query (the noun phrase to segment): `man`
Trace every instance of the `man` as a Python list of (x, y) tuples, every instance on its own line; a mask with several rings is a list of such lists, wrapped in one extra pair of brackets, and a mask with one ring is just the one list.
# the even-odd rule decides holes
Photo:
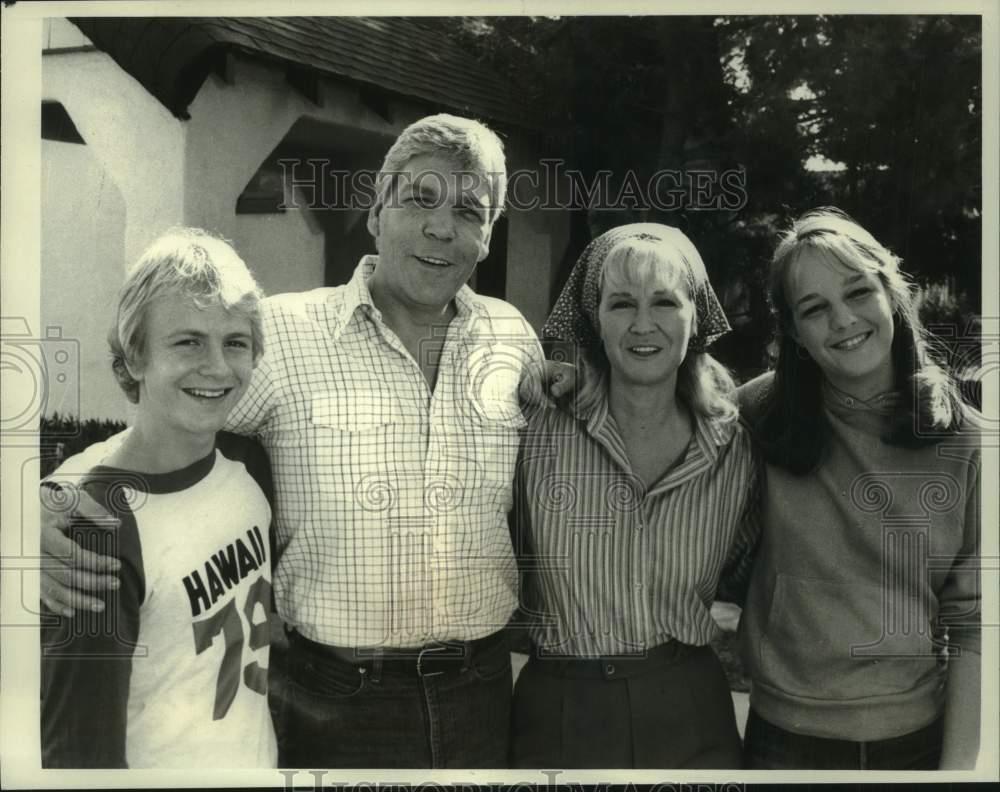
[[(464, 283), (488, 253), (491, 230), (503, 207), (506, 172), (500, 139), (481, 123), (438, 114), (409, 125), (389, 150), (379, 175), (377, 198), (367, 221), (379, 255), (363, 258), (348, 285), (265, 299), (263, 309), (267, 349), (246, 395), (231, 414), (228, 429), (258, 435), (271, 456), (276, 488), (276, 529), (280, 555), (274, 575), (277, 610), (289, 627), (288, 673), (277, 708), (280, 765), (323, 767), (499, 767), (507, 762), (511, 675), (509, 649), (502, 630), (517, 605), (517, 573), (506, 520), (522, 418), (518, 401), (518, 386), (542, 364), (540, 348), (528, 322), (508, 303), (476, 295)], [(69, 588), (99, 589), (107, 583), (105, 562), (86, 556), (91, 571), (84, 574), (63, 565), (42, 577), (43, 598), (54, 608), (88, 603)], [(43, 551), (66, 558), (70, 551), (50, 514), (43, 529)]]

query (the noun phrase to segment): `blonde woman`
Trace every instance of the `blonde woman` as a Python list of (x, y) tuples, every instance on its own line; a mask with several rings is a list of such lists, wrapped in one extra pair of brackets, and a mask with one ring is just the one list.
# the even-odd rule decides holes
[(516, 683), (513, 720), (513, 765), (520, 767), (738, 767), (740, 742), (727, 680), (709, 642), (716, 628), (709, 613), (718, 583), (751, 500), (753, 469), (750, 440), (738, 423), (732, 379), (705, 349), (729, 328), (696, 249), (679, 230), (657, 224), (634, 224), (613, 229), (596, 239), (583, 253), (546, 326), (544, 334), (579, 345), (585, 363), (577, 376), (578, 396), (564, 409), (542, 410), (531, 417), (516, 480), (517, 521), (526, 569), (523, 604), (532, 619), (533, 655)]

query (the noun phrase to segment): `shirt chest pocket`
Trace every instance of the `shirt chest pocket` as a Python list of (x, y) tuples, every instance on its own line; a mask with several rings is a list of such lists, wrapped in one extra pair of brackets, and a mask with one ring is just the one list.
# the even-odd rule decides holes
[(314, 394), (310, 403), (310, 420), (315, 441), (310, 450), (310, 461), (314, 468), (313, 472), (323, 491), (323, 502), (348, 513), (357, 508), (380, 511), (395, 499), (388, 496), (399, 486), (397, 480), (400, 463), (413, 454), (413, 449), (407, 446), (400, 407), (391, 390), (372, 388), (355, 388), (348, 392)]
[(398, 404), (391, 391), (370, 387), (342, 393), (325, 393), (313, 395), (310, 404), (310, 420), (314, 427), (349, 433), (363, 433), (399, 423), (401, 418)]

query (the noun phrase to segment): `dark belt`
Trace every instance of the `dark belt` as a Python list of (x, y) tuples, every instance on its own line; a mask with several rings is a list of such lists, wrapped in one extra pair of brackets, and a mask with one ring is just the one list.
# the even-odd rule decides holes
[(337, 660), (373, 670), (375, 674), (386, 673), (406, 674), (422, 677), (462, 673), (470, 668), (473, 658), (478, 654), (507, 643), (507, 634), (502, 630), (485, 637), (469, 641), (449, 641), (417, 647), (399, 648), (349, 648), (317, 643), (292, 630), (288, 634), (290, 646), (321, 657)]
[(694, 646), (675, 641), (667, 641), (640, 654), (608, 657), (590, 658), (575, 656), (570, 657), (543, 653), (536, 650), (533, 654), (530, 662), (537, 671), (552, 676), (575, 678), (611, 680), (644, 674), (657, 668), (682, 662), (704, 651), (712, 652), (709, 646)]

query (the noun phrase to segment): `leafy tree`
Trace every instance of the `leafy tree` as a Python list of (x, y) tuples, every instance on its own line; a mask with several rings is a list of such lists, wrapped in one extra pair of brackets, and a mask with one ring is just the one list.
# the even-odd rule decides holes
[[(949, 276), (975, 306), (980, 301), (981, 166), (981, 21), (976, 16), (856, 15), (817, 16), (470, 18), (442, 23), (521, 89), (543, 120), (545, 148), (591, 179), (600, 169), (636, 173), (643, 184), (655, 170), (741, 169), (746, 179), (746, 203), (737, 211), (701, 211), (689, 202), (673, 210), (640, 212), (638, 216), (683, 227), (700, 249), (715, 284), (741, 283), (731, 291), (750, 316), (723, 357), (731, 365), (746, 364), (746, 374), (763, 365), (768, 323), (763, 297), (763, 274), (778, 231), (803, 210), (820, 205), (836, 205), (850, 213), (905, 260), (906, 269), (924, 283)], [(566, 271), (599, 224), (579, 208), (563, 266)], [(626, 211), (609, 222), (628, 222), (634, 215)]]
[[(730, 17), (718, 20), (727, 66), (727, 81), (734, 121), (732, 139), (740, 161), (747, 165), (751, 213), (792, 215), (817, 204), (836, 204), (853, 215), (907, 261), (906, 268), (927, 282), (951, 274), (978, 305), (980, 293), (981, 172), (981, 24), (978, 16), (888, 16)], [(810, 158), (822, 158), (842, 169), (822, 173), (805, 168)]]

